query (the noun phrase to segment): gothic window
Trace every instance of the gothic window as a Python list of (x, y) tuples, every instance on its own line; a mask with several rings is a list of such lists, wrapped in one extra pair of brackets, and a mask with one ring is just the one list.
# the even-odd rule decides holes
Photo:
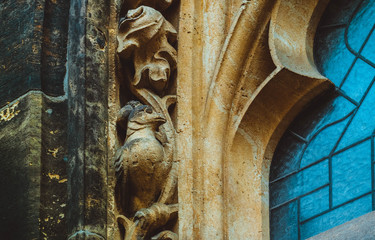
[(332, 0), (327, 8), (319, 25), (315, 40), (314, 52), (316, 64), (321, 73), (332, 81), (335, 87), (317, 98), (295, 119), (280, 141), (275, 152), (271, 167), (270, 178), (270, 217), (271, 239), (279, 240), (288, 239), (305, 239), (318, 234), (367, 213), (375, 210), (374, 144), (375, 130), (375, 24), (375, 0)]

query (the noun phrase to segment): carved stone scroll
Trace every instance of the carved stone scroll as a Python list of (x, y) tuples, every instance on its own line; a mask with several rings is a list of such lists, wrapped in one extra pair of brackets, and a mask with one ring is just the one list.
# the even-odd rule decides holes
[(116, 204), (119, 214), (117, 218), (121, 239), (129, 240), (144, 239), (178, 239), (177, 234), (172, 231), (177, 219), (178, 208), (177, 199), (177, 164), (175, 154), (175, 131), (169, 111), (171, 105), (175, 103), (177, 96), (167, 94), (175, 92), (171, 88), (176, 72), (177, 51), (173, 46), (176, 40), (176, 30), (158, 11), (150, 7), (141, 6), (133, 10), (129, 10), (125, 18), (120, 21), (117, 52), (122, 60), (126, 63), (123, 67), (126, 83), (131, 92), (138, 99), (130, 101), (120, 109), (117, 119), (117, 125), (126, 131), (126, 138), (120, 140), (124, 143), (118, 150), (115, 156), (115, 164), (117, 179), (115, 190)]

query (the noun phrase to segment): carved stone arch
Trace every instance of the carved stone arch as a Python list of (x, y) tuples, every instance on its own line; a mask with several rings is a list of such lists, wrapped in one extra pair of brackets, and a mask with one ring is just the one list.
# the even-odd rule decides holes
[(314, 0), (310, 1), (302, 0), (282, 0), (278, 2), (276, 7), (272, 14), (270, 25), (269, 42), (272, 58), (276, 65), (280, 67), (284, 67), (291, 71), (301, 75), (319, 79), (324, 79), (325, 77), (320, 74), (316, 68), (313, 56), (313, 46), (316, 29), (324, 11), (330, 0)]
[[(304, 67), (292, 69), (292, 61), (288, 64), (283, 60), (307, 50), (305, 43), (296, 51), (287, 48), (282, 49), (276, 40), (283, 40), (274, 35), (294, 23), (292, 17), (302, 16), (307, 17), (297, 32), (305, 29), (303, 41), (312, 30), (311, 23), (317, 23), (319, 19), (316, 9), (323, 11), (322, 5), (317, 6), (318, 1), (269, 0), (235, 1), (220, 0), (222, 1), (207, 1), (205, 7), (217, 10), (209, 13), (195, 1), (182, 1), (180, 11), (177, 88), (177, 137), (177, 159), (179, 163), (179, 238), (184, 239), (263, 239), (267, 239), (269, 235), (268, 222), (268, 166), (275, 146), (289, 122), (311, 98), (330, 86), (329, 81), (313, 71), (309, 52), (305, 52), (305, 61), (293, 60), (297, 65), (309, 64)], [(236, 14), (222, 14), (235, 2)], [(221, 17), (218, 24), (208, 25), (217, 12)], [(290, 44), (301, 40), (300, 35), (290, 34)], [(228, 21), (227, 16), (234, 16), (230, 19), (231, 27), (227, 28), (223, 27)], [(278, 14), (286, 11), (287, 6), (290, 10), (285, 18)], [(306, 9), (310, 10), (310, 16), (305, 13)], [(274, 36), (270, 38), (270, 27)], [(310, 6), (305, 9), (298, 5)], [(213, 57), (219, 51), (217, 59)], [(296, 9), (290, 7), (297, 4)], [(225, 32), (225, 40), (221, 41)], [(210, 65), (216, 65), (213, 70)]]
[[(234, 95), (229, 110), (229, 115), (223, 154), (224, 202), (226, 238), (231, 239), (247, 238), (252, 239), (269, 239), (268, 187), (269, 169), (273, 154), (278, 142), (288, 125), (310, 100), (333, 85), (316, 69), (313, 57), (313, 42), (316, 28), (329, 1), (325, 0), (304, 1), (298, 0), (279, 0), (275, 4), (269, 24), (253, 44), (254, 51), (244, 61), (244, 67), (239, 69), (239, 78), (236, 82)], [(241, 232), (241, 229), (249, 229), (249, 225), (251, 230), (246, 233)], [(233, 28), (244, 27), (240, 25)], [(251, 17), (247, 16), (250, 22)]]

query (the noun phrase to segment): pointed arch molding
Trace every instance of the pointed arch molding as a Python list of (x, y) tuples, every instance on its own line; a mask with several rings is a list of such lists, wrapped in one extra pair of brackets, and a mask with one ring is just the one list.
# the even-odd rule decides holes
[[(331, 86), (330, 82), (318, 72), (314, 63), (313, 54), (313, 42), (316, 28), (329, 0), (281, 0), (275, 2), (269, 22), (260, 14), (257, 25), (259, 29), (251, 32), (252, 37), (239, 39), (238, 41), (250, 41), (250, 47), (238, 50), (243, 51), (248, 50), (248, 54), (242, 63), (241, 68), (236, 68), (237, 74), (235, 79), (228, 79), (230, 89), (234, 90), (230, 100), (228, 99), (227, 127), (223, 135), (222, 167), (224, 202), (224, 231), (227, 239), (269, 239), (268, 190), (269, 168), (274, 150), (285, 129), (302, 108), (314, 97)], [(250, 29), (238, 23), (233, 28), (243, 32)], [(228, 66), (222, 64), (217, 66), (220, 72), (228, 72)], [(254, 16), (245, 14), (246, 22), (251, 22)], [(221, 78), (212, 88), (223, 86)], [(253, 230), (244, 234), (241, 230), (249, 227)], [(211, 95), (215, 96), (222, 95), (217, 93), (229, 91), (224, 89)], [(235, 38), (230, 40), (235, 43)], [(247, 175), (249, 179), (243, 179)]]
[[(309, 101), (318, 94), (331, 86), (330, 82), (317, 72), (313, 59), (313, 40), (316, 26), (329, 0), (253, 0), (243, 2), (234, 16), (222, 47), (215, 69), (206, 69), (204, 63), (205, 53), (200, 42), (205, 33), (201, 29), (204, 10), (192, 3), (181, 3), (179, 42), (178, 79), (177, 146), (186, 146), (177, 150), (178, 158), (181, 163), (179, 172), (180, 234), (181, 238), (208, 239), (269, 239), (268, 218), (268, 171), (273, 152), (280, 137), (290, 122)], [(213, 70), (213, 75), (206, 90), (202, 72)]]
[(329, 0), (283, 0), (278, 2), (274, 11), (273, 11), (270, 25), (269, 40), (269, 44), (273, 60), (277, 66), (286, 68), (291, 71), (301, 75), (313, 78), (324, 79), (324, 77), (317, 71), (313, 57), (313, 45), (316, 28)]
[[(235, 133), (246, 111), (265, 86), (275, 79), (280, 71), (290, 71), (299, 75), (314, 79), (318, 82), (327, 79), (320, 74), (316, 68), (313, 57), (313, 42), (316, 28), (329, 0), (281, 0), (277, 1), (269, 0), (265, 1), (244, 1), (234, 20), (225, 42), (212, 79), (208, 92), (203, 119), (217, 118), (216, 114), (228, 116), (228, 125), (226, 137), (230, 146)], [(270, 64), (264, 55), (269, 55), (260, 48), (268, 47), (265, 43), (268, 34), (268, 46), (274, 67), (270, 72)], [(253, 79), (247, 75), (252, 74)], [(210, 121), (204, 121), (209, 125)]]

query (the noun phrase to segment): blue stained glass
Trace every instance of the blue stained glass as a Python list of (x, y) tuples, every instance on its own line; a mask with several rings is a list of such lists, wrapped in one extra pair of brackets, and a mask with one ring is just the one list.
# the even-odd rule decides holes
[(282, 177), (287, 174), (298, 170), (300, 163), (300, 158), (303, 154), (301, 150), (304, 148), (305, 144), (303, 141), (299, 140), (296, 136), (289, 132), (283, 135), (283, 137), (278, 146), (278, 150), (275, 152), (275, 156), (281, 160), (276, 163), (271, 165), (271, 171), (274, 173), (270, 177), (270, 182), (278, 178)]
[(370, 38), (369, 39), (362, 52), (361, 51), (361, 55), (373, 63), (375, 62), (375, 31), (373, 31)]
[(351, 22), (348, 29), (348, 44), (354, 51), (358, 52), (372, 28), (375, 22), (375, 1), (371, 0), (366, 0), (361, 3), (360, 8), (355, 16)]
[(339, 1), (331, 1), (330, 4), (325, 11), (324, 17), (321, 19), (320, 26), (330, 26), (340, 24), (345, 24), (349, 22), (352, 15), (355, 10), (355, 6), (359, 6), (357, 5), (363, 0), (341, 0)]
[(364, 95), (366, 91), (370, 85), (375, 74), (375, 68), (372, 67), (363, 61), (359, 59), (358, 59), (354, 65), (353, 68), (349, 74), (343, 85), (341, 89), (351, 98), (356, 102), (360, 102)]
[(305, 220), (323, 212), (329, 209), (329, 187), (327, 186), (312, 193), (306, 196), (301, 198), (300, 202), (301, 208), (301, 221), (305, 221)]
[[(364, 138), (368, 137), (372, 134), (375, 129), (375, 108), (374, 110), (375, 102), (375, 83), (371, 88), (369, 92), (366, 96), (363, 102), (359, 108), (348, 128), (344, 134), (338, 146), (337, 150), (341, 149), (350, 145)], [(374, 74), (372, 77), (374, 78)]]
[(349, 116), (342, 121), (328, 127), (321, 131), (316, 137), (312, 139), (305, 151), (302, 158), (301, 163), (301, 167), (304, 167), (315, 162), (316, 161), (328, 156), (339, 139), (341, 135), (341, 133), (347, 125)]
[(336, 206), (367, 193), (371, 192), (372, 188), (371, 184), (371, 142), (368, 140), (341, 153), (332, 157), (332, 186), (333, 206)]
[[(348, 50), (344, 40), (345, 32), (345, 28), (343, 27), (341, 28), (336, 28), (331, 30), (330, 33), (324, 41), (329, 42), (329, 44), (322, 44), (321, 43), (322, 47), (318, 49), (317, 58), (316, 60), (321, 69), (325, 76), (331, 80), (335, 85), (340, 85), (342, 81), (347, 73), (350, 67), (355, 59), (355, 56)], [(329, 57), (329, 61), (327, 61), (327, 57)]]
[(270, 190), (271, 198), (270, 206), (271, 208), (289, 201), (297, 197), (305, 194), (325, 185), (329, 182), (329, 178), (328, 171), (329, 171), (328, 164), (328, 159), (310, 167), (303, 171), (285, 178), (274, 183), (270, 186)]
[(281, 139), (276, 149), (271, 166), (270, 181), (270, 220), (271, 238), (276, 240), (283, 239), (305, 239), (315, 235), (367, 213), (375, 210), (375, 142), (375, 83), (375, 1), (369, 0), (332, 0), (328, 6), (316, 33), (314, 52), (316, 64), (319, 70), (334, 83), (336, 87), (327, 93), (317, 97), (294, 121)]
[(298, 223), (297, 202), (293, 202), (275, 210), (271, 211), (271, 220), (270, 224), (271, 230), (271, 239), (284, 240), (298, 239)]
[(329, 125), (341, 120), (350, 114), (356, 107), (353, 103), (348, 100), (340, 95), (336, 92), (331, 91), (328, 96), (319, 97), (319, 101), (313, 102), (312, 106), (307, 108), (304, 112), (301, 113), (301, 116), (296, 119), (296, 121), (291, 124), (290, 129), (294, 132), (303, 137), (309, 140), (320, 130), (328, 125)]
[[(301, 224), (301, 239), (305, 239), (325, 231), (329, 229), (344, 223), (371, 211), (371, 204), (372, 200), (371, 195), (367, 195), (353, 202), (347, 204), (328, 212), (325, 214), (310, 220), (305, 223)], [(292, 239), (299, 239), (297, 238), (289, 238)]]

